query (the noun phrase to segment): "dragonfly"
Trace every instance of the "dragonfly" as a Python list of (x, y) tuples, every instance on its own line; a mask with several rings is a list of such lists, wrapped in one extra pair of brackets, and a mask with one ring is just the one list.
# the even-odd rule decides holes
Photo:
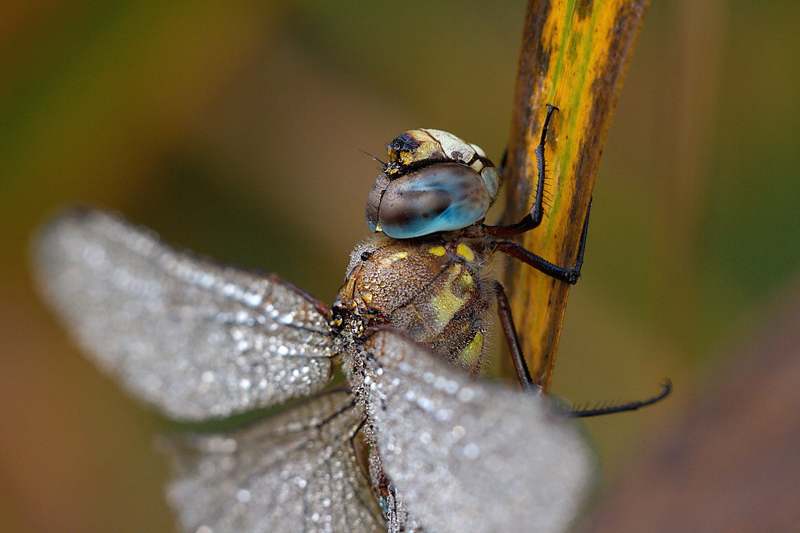
[[(538, 148), (538, 188), (531, 212), (518, 224), (491, 227), (483, 221), (501, 186), (501, 174), (480, 148), (448, 133), (431, 129), (410, 130), (388, 144), (388, 157), (368, 197), (366, 219), (373, 236), (352, 251), (345, 282), (331, 307), (274, 274), (231, 265), (167, 245), (153, 232), (106, 211), (72, 208), (48, 223), (35, 239), (34, 265), (41, 292), (81, 348), (132, 395), (177, 421), (205, 423), (268, 407), (283, 406), (248, 425), (224, 431), (178, 433), (159, 440), (173, 472), (166, 493), (182, 530), (200, 533), (289, 531), (350, 532), (560, 531), (570, 526), (593, 480), (594, 458), (578, 427), (562, 416), (533, 384), (522, 356), (504, 288), (488, 271), (487, 264), (494, 253), (505, 253), (564, 282), (574, 283), (579, 277), (588, 215), (577, 264), (567, 268), (556, 266), (508, 239), (537, 227), (543, 217), (544, 145), (554, 107), (549, 106)], [(522, 388), (481, 378), (489, 310), (495, 302)], [(331, 384), (337, 367), (342, 369), (347, 381)]]

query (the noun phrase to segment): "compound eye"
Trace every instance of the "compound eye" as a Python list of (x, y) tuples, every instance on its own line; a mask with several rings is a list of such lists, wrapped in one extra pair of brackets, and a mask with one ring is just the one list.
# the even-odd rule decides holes
[[(378, 228), (390, 237), (400, 239), (414, 238), (444, 231), (453, 231), (467, 227), (484, 218), (491, 202), (489, 192), (483, 178), (473, 169), (465, 165), (457, 163), (439, 163), (405, 175), (386, 184), (377, 211)], [(372, 194), (369, 202), (377, 202)]]

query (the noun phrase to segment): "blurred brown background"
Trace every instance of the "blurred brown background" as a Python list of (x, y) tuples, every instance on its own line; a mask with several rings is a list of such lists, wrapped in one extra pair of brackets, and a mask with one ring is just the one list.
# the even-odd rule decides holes
[[(379, 166), (359, 149), (383, 157), (385, 143), (408, 128), (435, 126), (479, 144), (498, 162), (507, 140), (525, 2), (321, 2), (160, 2), (157, 7), (135, 2), (3, 2), (0, 11), (0, 531), (169, 531), (173, 525), (161, 493), (167, 469), (150, 447), (154, 435), (168, 424), (130, 399), (79, 355), (33, 294), (25, 249), (33, 230), (61, 205), (79, 202), (116, 209), (157, 230), (170, 241), (220, 258), (274, 271), (328, 302), (342, 280), (349, 250), (366, 232), (362, 208)], [(606, 479), (589, 527), (599, 530), (749, 529), (758, 522), (778, 529), (800, 518), (800, 368), (800, 246), (800, 148), (800, 4), (791, 0), (760, 3), (686, 0), (656, 3), (650, 9), (623, 90), (597, 180), (584, 276), (572, 294), (552, 390), (572, 400), (642, 398), (655, 392), (662, 377), (672, 376), (676, 392), (667, 402), (640, 412), (593, 420), (586, 424), (602, 459)]]

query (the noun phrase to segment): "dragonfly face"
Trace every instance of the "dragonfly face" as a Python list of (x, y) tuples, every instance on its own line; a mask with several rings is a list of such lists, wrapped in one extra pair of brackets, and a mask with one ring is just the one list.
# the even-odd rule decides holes
[(500, 187), (500, 174), (481, 149), (443, 131), (427, 129), (409, 131), (399, 136), (388, 146), (389, 160), (370, 193), (366, 213), (367, 223), (372, 232), (380, 232), (397, 239), (406, 239), (462, 229), (483, 220)]
[[(164, 438), (161, 446), (172, 462), (174, 478), (167, 493), (185, 531), (469, 531), (562, 530), (574, 516), (590, 479), (591, 457), (576, 428), (551, 416), (545, 398), (476, 379), (483, 349), (484, 317), (500, 285), (486, 276), (484, 264), (498, 246), (481, 222), (499, 187), (499, 174), (480, 149), (438, 130), (413, 130), (390, 144), (390, 158), (369, 197), (366, 220), (376, 235), (353, 252), (346, 281), (331, 309), (277, 276), (226, 265), (168, 246), (150, 231), (134, 226), (116, 216), (96, 211), (71, 211), (54, 220), (39, 234), (36, 250), (36, 271), (44, 295), (88, 354), (138, 397), (176, 420), (204, 421), (300, 398), (306, 399), (248, 427), (223, 434), (189, 434)], [(370, 448), (369, 482), (352, 443), (362, 431)], [(341, 359), (350, 386), (326, 391), (337, 359)]]

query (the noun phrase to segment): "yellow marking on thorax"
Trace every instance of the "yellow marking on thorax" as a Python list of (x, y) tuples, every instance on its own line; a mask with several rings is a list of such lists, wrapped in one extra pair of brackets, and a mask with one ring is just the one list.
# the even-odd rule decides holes
[(460, 242), (457, 246), (456, 253), (464, 258), (468, 261), (471, 262), (475, 260), (475, 255), (472, 249)]
[(408, 256), (409, 252), (405, 250), (401, 250), (390, 255), (386, 257), (382, 257), (379, 262), (381, 266), (388, 267), (392, 265), (396, 262), (405, 258)]
[(432, 247), (428, 249), (428, 252), (435, 256), (440, 257), (445, 255), (446, 251), (444, 247), (440, 245), (436, 245), (438, 246), (432, 246)]
[(460, 264), (453, 264), (449, 269), (447, 281), (443, 283), (440, 291), (432, 296), (430, 301), (431, 305), (436, 312), (436, 323), (430, 325), (436, 333), (440, 333), (448, 325), (455, 315), (464, 305), (468, 301), (468, 297), (461, 297), (453, 293), (452, 286), (452, 282), (462, 275), (462, 267)]
[(460, 353), (458, 357), (460, 362), (466, 367), (472, 369), (477, 367), (480, 361), (480, 357), (483, 349), (484, 337), (482, 331), (477, 331), (470, 342)]
[(369, 305), (372, 302), (373, 296), (372, 292), (367, 290), (363, 290), (361, 291), (360, 291), (359, 295), (364, 302)]

